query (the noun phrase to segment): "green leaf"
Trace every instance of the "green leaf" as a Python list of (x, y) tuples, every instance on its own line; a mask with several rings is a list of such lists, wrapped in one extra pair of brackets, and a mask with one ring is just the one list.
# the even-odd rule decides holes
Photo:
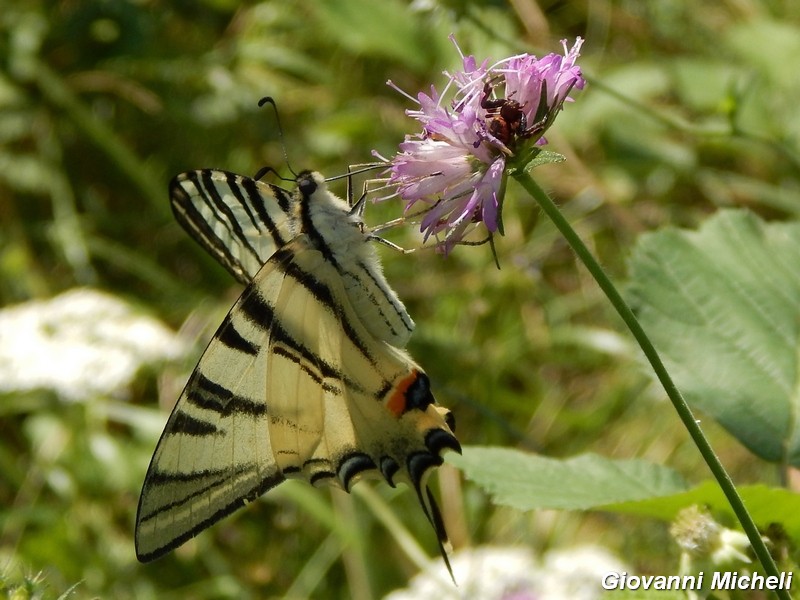
[(525, 167), (528, 170), (547, 164), (561, 163), (567, 160), (565, 156), (559, 153), (546, 150), (541, 150), (536, 155)]
[(749, 212), (728, 210), (719, 212), (696, 232), (669, 228), (640, 238), (630, 262), (631, 281), (628, 298), (687, 402), (712, 416), (754, 453), (767, 460), (800, 465), (800, 433), (796, 424), (800, 398), (798, 383), (798, 335), (800, 328), (800, 223), (765, 223)]
[(555, 152), (543, 150), (538, 146), (534, 146), (508, 160), (506, 174), (513, 174), (519, 171), (528, 171), (543, 165), (557, 163), (565, 162), (567, 158), (563, 155)]
[[(716, 482), (709, 480), (690, 490), (663, 497), (611, 504), (601, 508), (604, 510), (626, 514), (651, 517), (669, 521), (673, 520), (679, 511), (691, 505), (705, 506), (718, 518), (728, 516), (732, 524), (735, 520), (735, 516), (727, 500)], [(737, 488), (749, 512), (758, 526), (762, 529), (772, 523), (780, 523), (791, 539), (798, 539), (800, 535), (800, 495), (784, 489), (770, 487), (763, 485), (748, 485)]]
[[(732, 524), (737, 519), (717, 482), (710, 480), (690, 489), (678, 473), (667, 467), (642, 460), (615, 460), (592, 454), (586, 454), (566, 459), (549, 458), (508, 448), (465, 446), (461, 456), (451, 453), (446, 454), (447, 461), (463, 471), (466, 476), (489, 494), (495, 503), (521, 510), (546, 509), (597, 510), (673, 521), (680, 510), (693, 505), (705, 506), (718, 518), (728, 518)], [(800, 539), (800, 494), (763, 485), (750, 485), (737, 488), (754, 521), (763, 528), (772, 523), (780, 523), (791, 539)]]
[(447, 454), (447, 460), (463, 471), (465, 475), (487, 491), (496, 503), (522, 510), (541, 509), (563, 509), (584, 510), (612, 504), (674, 494), (686, 490), (687, 485), (676, 472), (666, 467), (641, 460), (615, 460), (592, 454), (586, 454), (567, 459), (554, 459), (505, 448), (469, 446), (463, 448), (463, 455)]

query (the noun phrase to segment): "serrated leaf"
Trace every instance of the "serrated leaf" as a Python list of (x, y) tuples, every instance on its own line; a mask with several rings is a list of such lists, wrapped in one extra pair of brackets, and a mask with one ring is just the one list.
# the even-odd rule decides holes
[(545, 150), (541, 150), (535, 157), (526, 167), (526, 171), (542, 165), (556, 163), (561, 163), (566, 161), (566, 157), (559, 153)]
[(448, 454), (447, 460), (463, 471), (467, 478), (475, 482), (489, 493), (495, 502), (521, 510), (542, 509), (569, 509), (586, 510), (610, 504), (675, 494), (685, 490), (687, 486), (683, 479), (672, 469), (642, 460), (614, 460), (590, 453), (567, 459), (550, 458), (505, 448), (469, 446), (463, 448), (463, 455)]
[[(735, 519), (732, 509), (722, 491), (716, 482), (709, 480), (690, 490), (663, 497), (611, 504), (600, 509), (625, 514), (653, 517), (671, 522), (680, 510), (693, 505), (706, 506), (716, 518), (729, 517), (732, 525)], [(771, 523), (780, 523), (791, 539), (798, 539), (800, 535), (800, 495), (784, 489), (769, 487), (765, 485), (750, 485), (736, 487), (749, 512), (758, 526), (763, 529)]]
[(698, 232), (670, 228), (640, 237), (630, 262), (629, 299), (641, 322), (661, 354), (667, 368), (689, 403), (711, 415), (753, 452), (766, 460), (800, 464), (800, 433), (797, 421), (800, 398), (798, 383), (798, 338), (800, 327), (800, 223), (766, 223), (747, 211), (727, 210), (708, 220)]
[(516, 157), (509, 159), (506, 170), (506, 174), (512, 174), (518, 171), (529, 171), (537, 167), (548, 164), (565, 162), (567, 158), (563, 155), (555, 152), (544, 150), (537, 146), (534, 146)]
[[(707, 507), (716, 518), (735, 522), (735, 516), (726, 498), (716, 482), (709, 480), (689, 490), (682, 477), (670, 468), (638, 459), (624, 460), (610, 459), (594, 454), (586, 454), (566, 459), (555, 459), (507, 448), (465, 446), (462, 455), (447, 453), (446, 460), (461, 470), (465, 476), (487, 492), (495, 503), (521, 510), (546, 509), (581, 510), (596, 510), (655, 518), (671, 522), (682, 509), (695, 505)], [(791, 539), (800, 539), (800, 495), (781, 488), (771, 488), (765, 485), (749, 485), (736, 488), (756, 524), (763, 528), (772, 523), (780, 523)]]

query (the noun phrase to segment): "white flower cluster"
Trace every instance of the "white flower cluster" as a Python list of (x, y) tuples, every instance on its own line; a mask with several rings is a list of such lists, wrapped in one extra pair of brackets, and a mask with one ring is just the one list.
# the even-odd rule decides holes
[(414, 577), (407, 588), (392, 592), (384, 600), (460, 600), (464, 599), (489, 600), (591, 600), (601, 597), (604, 591), (601, 585), (602, 575), (610, 571), (623, 571), (627, 568), (623, 562), (604, 549), (596, 546), (583, 546), (569, 549), (549, 551), (538, 561), (526, 547), (482, 547), (458, 551), (451, 558), (452, 570), (459, 587), (453, 586), (441, 560), (434, 562), (429, 569)]
[(0, 392), (29, 391), (39, 389), (52, 389), (64, 400), (77, 401), (99, 395), (118, 395), (123, 393), (141, 366), (177, 358), (187, 350), (174, 332), (155, 319), (141, 314), (119, 298), (91, 289), (77, 288), (48, 300), (31, 301), (0, 310)]

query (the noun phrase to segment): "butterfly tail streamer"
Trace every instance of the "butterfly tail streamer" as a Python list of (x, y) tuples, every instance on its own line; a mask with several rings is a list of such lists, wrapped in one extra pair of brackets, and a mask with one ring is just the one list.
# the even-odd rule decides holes
[(449, 539), (440, 510), (433, 494), (427, 485), (422, 486), (414, 484), (414, 486), (424, 513), (434, 529), (442, 558), (454, 584), (457, 585), (449, 559), (448, 553), (452, 552), (452, 545)]
[(426, 486), (426, 494), (430, 507), (430, 513), (428, 517), (436, 532), (439, 549), (446, 567), (454, 584), (458, 586), (449, 560), (448, 555), (453, 549), (445, 528), (441, 513), (430, 488)]

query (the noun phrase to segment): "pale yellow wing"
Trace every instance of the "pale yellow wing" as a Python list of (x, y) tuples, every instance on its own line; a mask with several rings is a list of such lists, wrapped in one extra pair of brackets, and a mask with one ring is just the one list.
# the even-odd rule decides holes
[(148, 470), (140, 499), (136, 530), (137, 555), (141, 561), (151, 560), (177, 547), (192, 536), (289, 477), (302, 477), (313, 483), (332, 483), (346, 489), (363, 474), (380, 473), (391, 484), (404, 480), (414, 487), (442, 545), (447, 540), (430, 493), (424, 490), (425, 477), (431, 468), (441, 464), (441, 452), (448, 448), (459, 451), (449, 412), (435, 404), (425, 374), (404, 352), (375, 337), (365, 327), (353, 307), (336, 267), (303, 235), (278, 250), (262, 268), (229, 313), (205, 351), (169, 419)]

